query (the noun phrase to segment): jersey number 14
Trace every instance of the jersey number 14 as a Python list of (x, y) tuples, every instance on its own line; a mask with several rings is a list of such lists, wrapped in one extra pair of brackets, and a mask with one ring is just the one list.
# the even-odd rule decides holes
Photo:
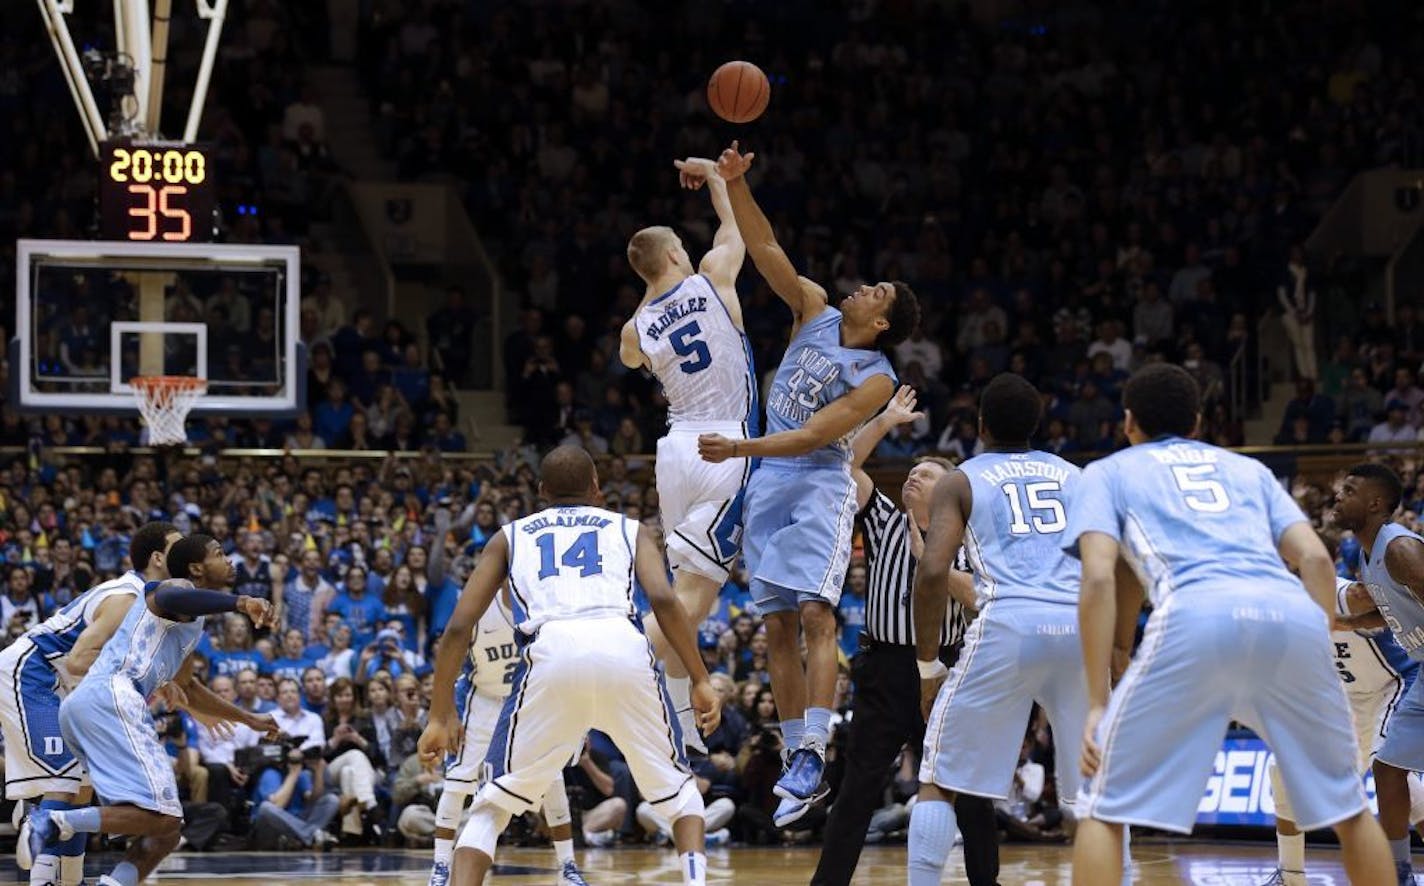
[[(581, 534), (563, 553), (559, 561), (563, 567), (579, 570), (579, 577), (588, 577), (603, 573), (603, 563), (598, 547), (598, 531), (589, 531)], [(540, 550), (541, 566), (538, 576), (540, 580), (548, 579), (561, 573), (560, 565), (556, 563), (555, 536), (550, 533), (538, 536), (535, 541)]]

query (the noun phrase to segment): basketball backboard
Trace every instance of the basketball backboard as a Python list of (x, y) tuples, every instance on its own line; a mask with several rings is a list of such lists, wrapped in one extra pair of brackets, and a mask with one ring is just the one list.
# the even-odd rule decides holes
[(298, 247), (288, 246), (21, 240), (17, 244), (17, 310), (11, 356), (12, 403), (29, 412), (132, 414), (137, 410), (130, 379), (140, 375), (192, 376), (207, 380), (207, 390), (194, 407), (193, 414), (292, 416), (304, 408), (305, 352), (299, 340), (300, 257)]

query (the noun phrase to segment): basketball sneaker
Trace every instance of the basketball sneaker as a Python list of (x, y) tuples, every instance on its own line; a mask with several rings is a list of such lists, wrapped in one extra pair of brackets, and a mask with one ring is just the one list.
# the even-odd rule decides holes
[(789, 798), (782, 799), (773, 814), (773, 822), (777, 828), (786, 828), (798, 821), (812, 808), (826, 798), (829, 793), (829, 786), (822, 782), (811, 797), (805, 799)]
[(1407, 860), (1397, 862), (1397, 868), (1398, 886), (1415, 886), (1416, 882), (1413, 874), (1411, 862)]
[(820, 788), (825, 765), (824, 758), (824, 748), (808, 743), (791, 753), (787, 770), (772, 789), (774, 794), (785, 799), (812, 802)]
[(451, 874), (449, 865), (444, 862), (434, 862), (427, 885), (428, 886), (448, 886)]
[(1278, 867), (1267, 881), (1263, 882), (1260, 886), (1308, 886), (1303, 872), (1292, 871), (1288, 872)]
[(563, 864), (557, 886), (589, 886), (573, 860), (569, 860)]

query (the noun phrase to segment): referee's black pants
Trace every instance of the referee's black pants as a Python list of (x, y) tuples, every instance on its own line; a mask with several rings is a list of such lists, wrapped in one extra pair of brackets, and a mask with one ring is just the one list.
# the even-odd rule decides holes
[[(920, 713), (919, 678), (914, 647), (875, 643), (862, 635), (862, 647), (853, 664), (855, 700), (845, 751), (844, 775), (836, 799), (829, 812), (820, 859), (811, 886), (848, 886), (853, 878), (873, 812), (880, 807), (898, 753), (904, 745), (921, 746), (926, 726)], [(995, 886), (999, 868), (996, 818), (991, 799), (959, 794), (954, 805), (960, 831), (963, 835), (966, 872), (970, 886)]]

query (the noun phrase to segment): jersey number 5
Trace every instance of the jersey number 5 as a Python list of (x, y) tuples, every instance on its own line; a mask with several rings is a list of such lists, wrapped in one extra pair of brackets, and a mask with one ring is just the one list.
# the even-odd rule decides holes
[(710, 350), (705, 342), (694, 337), (700, 335), (701, 331), (699, 324), (694, 320), (672, 331), (668, 336), (676, 356), (692, 358), (679, 363), (679, 368), (686, 374), (693, 374), (701, 371), (710, 366), (711, 360)]
[[(580, 535), (563, 554), (560, 561), (564, 567), (579, 570), (580, 577), (588, 577), (602, 573), (603, 564), (598, 548), (598, 532), (589, 531)], [(553, 534), (543, 534), (534, 539), (541, 552), (541, 566), (538, 578), (543, 580), (557, 575), (562, 571), (555, 561), (555, 538)]]
[(1178, 489), (1183, 493), (1185, 502), (1191, 510), (1204, 513), (1219, 513), (1225, 511), (1231, 506), (1225, 489), (1219, 481), (1210, 478), (1216, 474), (1217, 468), (1211, 464), (1177, 465), (1171, 467)]
[[(1015, 484), (1008, 484), (1001, 487), (1008, 498), (1012, 516), (1010, 530), (1013, 535), (1024, 535), (1034, 532), (1047, 534), (1061, 532), (1066, 528), (1066, 516), (1060, 496), (1061, 486), (1057, 481), (1026, 483), (1022, 488)], [(1030, 512), (1031, 522), (1025, 519), (1025, 510)], [(1027, 499), (1027, 509), (1021, 497)]]

